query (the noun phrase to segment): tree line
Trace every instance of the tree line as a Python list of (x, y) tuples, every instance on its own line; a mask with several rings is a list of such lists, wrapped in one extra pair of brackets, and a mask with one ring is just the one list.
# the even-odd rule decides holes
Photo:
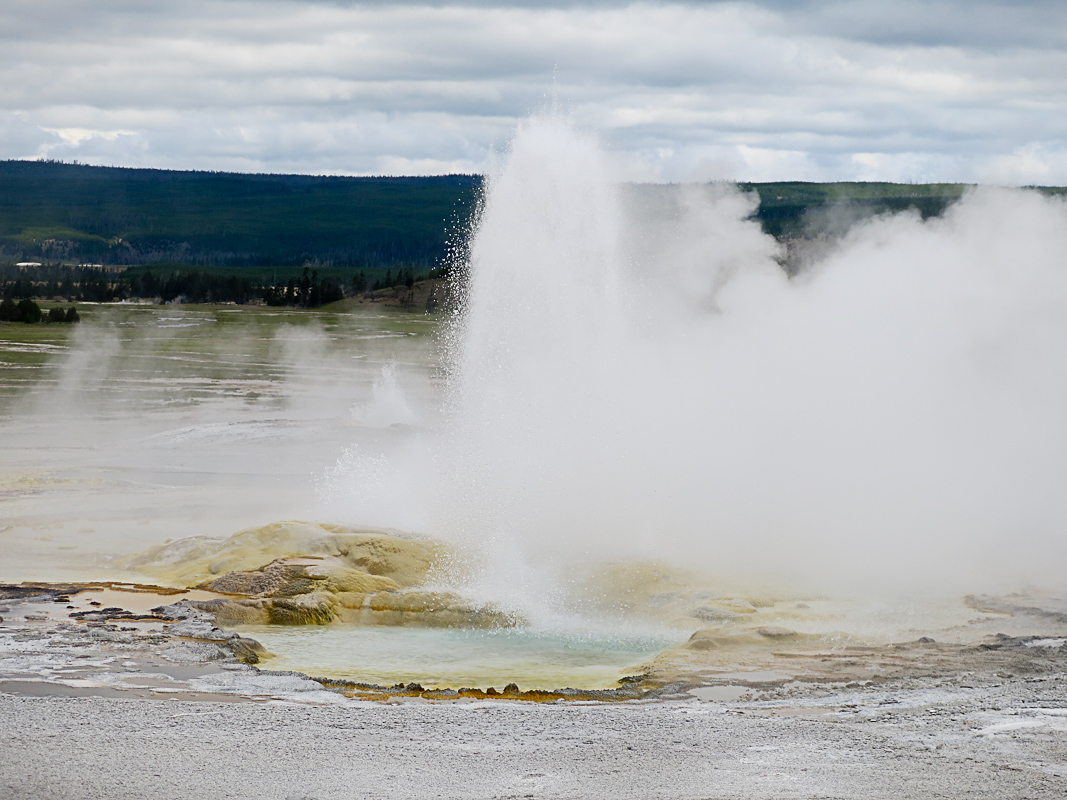
[(349, 297), (400, 286), (410, 288), (417, 279), (441, 275), (441, 269), (418, 275), (413, 268), (386, 269), (384, 273), (369, 273), (362, 269), (348, 275), (322, 272), (315, 266), (305, 265), (300, 273), (281, 276), (246, 275), (234, 270), (152, 269), (148, 267), (124, 270), (111, 267), (74, 267), (61, 264), (43, 264), (35, 266), (0, 265), (0, 298), (13, 300), (54, 299), (88, 302), (112, 302), (136, 298), (157, 299), (161, 302), (264, 304), (275, 306), (314, 308)]
[[(124, 266), (176, 263), (209, 271), (219, 267), (301, 267), (305, 262), (348, 271), (380, 272), (409, 268), (425, 272), (447, 261), (451, 243), (469, 229), (482, 195), (483, 177), (476, 175), (409, 177), (356, 177), (226, 173), (102, 167), (46, 161), (0, 161), (0, 260), (82, 263)], [(754, 216), (767, 232), (783, 240), (808, 235), (821, 223), (819, 212), (844, 206), (858, 216), (915, 208), (925, 217), (939, 214), (968, 188), (960, 184), (928, 184), (775, 182), (737, 184), (742, 191), (758, 193), (760, 201)], [(626, 191), (649, 200), (669, 202), (678, 185), (634, 184)]]
[(66, 311), (58, 307), (53, 307), (48, 310), (47, 314), (43, 312), (39, 305), (31, 299), (25, 297), (16, 303), (12, 298), (6, 297), (0, 302), (0, 322), (17, 322), (35, 324), (43, 320), (52, 323), (76, 323), (80, 321), (79, 314), (74, 306), (69, 307)]

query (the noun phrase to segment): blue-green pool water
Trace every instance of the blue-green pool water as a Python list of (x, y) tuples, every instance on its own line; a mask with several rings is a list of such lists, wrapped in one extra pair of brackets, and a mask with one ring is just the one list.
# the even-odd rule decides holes
[(513, 681), (522, 689), (613, 688), (621, 677), (639, 672), (641, 665), (675, 642), (668, 637), (620, 635), (596, 632), (546, 632), (523, 629), (483, 630), (387, 627), (383, 626), (241, 626), (241, 634), (258, 640), (274, 655), (260, 666), (273, 670), (295, 669), (319, 677), (343, 678), (382, 685), (417, 682), (428, 688), (500, 688)]

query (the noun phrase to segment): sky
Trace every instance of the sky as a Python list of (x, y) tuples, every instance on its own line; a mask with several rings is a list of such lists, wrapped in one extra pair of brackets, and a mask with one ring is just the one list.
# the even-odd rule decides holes
[(117, 166), (349, 175), (473, 173), (493, 170), (521, 119), (557, 108), (582, 129), (596, 132), (627, 179), (651, 181), (736, 180), (885, 180), (905, 182), (959, 181), (1013, 185), (1067, 185), (1067, 4), (1061, 0), (793, 0), (651, 3), (568, 2), (352, 3), (335, 0), (5, 0), (0, 6), (0, 158), (44, 158)]

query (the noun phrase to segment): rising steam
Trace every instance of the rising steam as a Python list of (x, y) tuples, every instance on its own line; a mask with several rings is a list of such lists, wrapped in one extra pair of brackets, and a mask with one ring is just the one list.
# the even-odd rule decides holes
[(447, 424), (388, 472), (404, 485), (403, 517), (426, 533), (451, 540), (482, 560), (468, 588), (522, 608), (560, 591), (565, 566), (597, 560), (657, 559), (760, 585), (792, 585), (814, 590), (958, 590), (1062, 580), (1067, 502), (1067, 214), (1063, 203), (1029, 191), (977, 189), (936, 220), (903, 213), (855, 225), (832, 254), (790, 279), (777, 264), (778, 246), (750, 218), (756, 200), (725, 187), (693, 187), (656, 195), (621, 189), (596, 143), (556, 118), (529, 121), (518, 131), (503, 169), (489, 182), (483, 213), (471, 240), (467, 300), (453, 329)]

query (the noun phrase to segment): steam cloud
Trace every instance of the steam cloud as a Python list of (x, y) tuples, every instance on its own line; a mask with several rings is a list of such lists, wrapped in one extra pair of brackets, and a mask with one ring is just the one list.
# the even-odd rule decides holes
[(559, 591), (567, 567), (577, 562), (634, 558), (662, 560), (753, 584), (870, 592), (984, 590), (1039, 583), (1062, 585), (1067, 503), (1067, 207), (1033, 191), (978, 188), (936, 220), (903, 213), (858, 223), (830, 254), (790, 279), (777, 264), (778, 245), (749, 218), (755, 199), (718, 185), (685, 188), (655, 197), (622, 189), (595, 141), (553, 117), (523, 124), (500, 172), (491, 181), (471, 250), (468, 301), (452, 330), (447, 424), (376, 472), (376, 503), (347, 509), (352, 519), (389, 523), (384, 497), (400, 498), (404, 522), (479, 554), (484, 566), (467, 587), (518, 607)]

